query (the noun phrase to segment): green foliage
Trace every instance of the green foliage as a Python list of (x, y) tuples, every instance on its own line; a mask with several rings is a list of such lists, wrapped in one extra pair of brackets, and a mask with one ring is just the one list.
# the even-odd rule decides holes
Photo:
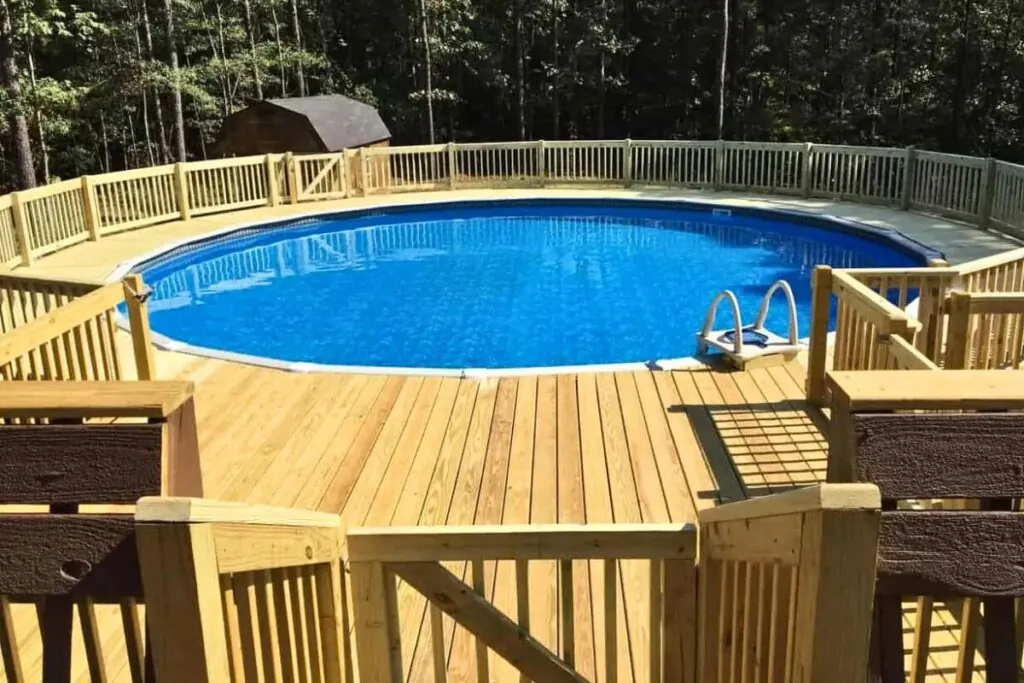
[[(127, 165), (167, 160), (158, 135), (173, 141), (172, 92), (181, 91), (189, 156), (200, 159), (215, 139), (222, 118), (262, 97), (298, 96), (300, 69), (308, 93), (344, 93), (379, 107), (399, 144), (428, 140), (426, 107), (433, 106), (436, 139), (482, 140), (567, 137), (708, 138), (716, 134), (722, 0), (424, 0), (295, 0), (300, 36), (295, 35), (292, 0), (250, 0), (251, 32), (243, 0), (173, 0), (179, 72), (171, 71), (163, 0), (6, 0), (14, 29), (10, 39), (20, 72), (20, 95), (13, 99), (10, 84), (0, 92), (0, 134), (10, 134), (9, 117), (17, 111), (26, 115), (40, 177), (44, 150), (52, 177), (64, 177)], [(1019, 160), (1024, 157), (1024, 20), (1017, 0), (822, 0), (732, 0), (726, 76), (725, 131), (729, 138), (917, 146)], [(431, 91), (427, 91), (422, 9), (425, 5), (431, 63)]]

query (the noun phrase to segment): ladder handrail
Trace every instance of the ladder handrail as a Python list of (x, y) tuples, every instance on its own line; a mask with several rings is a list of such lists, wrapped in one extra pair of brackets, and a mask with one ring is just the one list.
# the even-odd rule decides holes
[(730, 290), (726, 289), (721, 291), (713, 300), (707, 312), (702, 332), (702, 339), (706, 339), (708, 335), (712, 330), (716, 317), (719, 303), (725, 298), (729, 299), (734, 316), (735, 333), (734, 346), (734, 352), (741, 355), (743, 348), (743, 325), (739, 303), (734, 293)]
[(780, 279), (773, 283), (764, 296), (761, 305), (754, 327), (758, 329), (763, 329), (766, 321), (773, 295), (780, 289), (784, 292), (787, 300), (789, 316), (788, 343), (796, 346), (799, 342), (799, 336), (797, 313), (794, 295), (790, 286), (785, 280)]

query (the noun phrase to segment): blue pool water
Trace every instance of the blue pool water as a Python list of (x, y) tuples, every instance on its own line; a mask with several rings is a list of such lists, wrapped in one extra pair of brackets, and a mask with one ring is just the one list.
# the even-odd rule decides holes
[[(654, 203), (547, 202), (541, 203), (485, 203), (376, 210), (357, 215), (325, 217), (248, 230), (176, 250), (141, 266), (145, 279), (155, 289), (149, 307), (153, 329), (167, 337), (196, 346), (289, 361), (337, 365), (455, 368), (505, 368), (630, 362), (691, 356), (709, 302), (724, 287), (736, 292), (747, 322), (752, 322), (766, 288), (777, 279), (789, 280), (797, 298), (801, 337), (809, 332), (810, 272), (817, 263), (848, 267), (920, 266), (921, 254), (883, 239), (821, 227), (821, 219), (791, 222)], [(784, 335), (787, 323), (784, 301), (780, 296), (773, 306), (768, 327)], [(732, 318), (723, 306), (718, 327)]]

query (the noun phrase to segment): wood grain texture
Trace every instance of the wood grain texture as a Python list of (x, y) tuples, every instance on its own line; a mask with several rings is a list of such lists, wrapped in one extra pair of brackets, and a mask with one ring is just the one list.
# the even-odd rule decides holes
[(161, 486), (162, 429), (160, 425), (34, 425), (30, 426), (0, 426), (0, 503), (42, 504), (59, 503), (133, 503), (142, 496), (159, 494)]
[(963, 596), (970, 597), (1024, 597), (1024, 515), (1008, 512), (952, 511), (898, 511), (883, 513), (879, 538), (878, 593), (884, 595), (920, 595), (938, 598)]
[(117, 602), (126, 597), (141, 598), (142, 594), (132, 520), (130, 516), (104, 515), (63, 515), (13, 514), (0, 516), (0, 593), (19, 601), (32, 596), (55, 596), (92, 597), (97, 603)]
[(974, 498), (1019, 497), (1024, 494), (1024, 413), (976, 414), (857, 414), (853, 416), (858, 480), (874, 483), (880, 488), (883, 498), (894, 499), (919, 498)]

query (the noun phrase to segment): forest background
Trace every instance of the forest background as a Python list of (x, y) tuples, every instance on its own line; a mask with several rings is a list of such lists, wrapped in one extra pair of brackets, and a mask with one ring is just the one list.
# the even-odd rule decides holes
[(0, 0), (0, 184), (9, 189), (92, 173), (207, 157), (223, 116), (264, 98), (340, 92), (378, 106), (393, 135), (392, 144), (540, 139), (714, 139), (815, 142), (881, 146), (908, 146), (1024, 162), (1024, 0), (404, 0)]

